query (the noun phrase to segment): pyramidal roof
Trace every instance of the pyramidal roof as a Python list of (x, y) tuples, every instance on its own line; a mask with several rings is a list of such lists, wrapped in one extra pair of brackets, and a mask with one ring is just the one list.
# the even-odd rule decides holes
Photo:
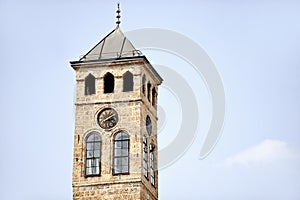
[(133, 57), (140, 56), (141, 52), (135, 49), (135, 48), (132, 44), (126, 37), (122, 31), (120, 29), (118, 24), (117, 27), (105, 37), (95, 46), (85, 55), (79, 60), (82, 61), (89, 61), (96, 60), (109, 59), (113, 59), (129, 57)]

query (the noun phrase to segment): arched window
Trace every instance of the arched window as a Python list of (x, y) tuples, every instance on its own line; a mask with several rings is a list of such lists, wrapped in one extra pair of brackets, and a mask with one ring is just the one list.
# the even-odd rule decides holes
[(100, 175), (101, 169), (101, 162), (100, 158), (101, 154), (101, 138), (99, 134), (95, 132), (92, 132), (86, 139), (86, 166), (85, 175), (88, 176), (95, 176)]
[(144, 176), (148, 178), (148, 151), (147, 140), (145, 136), (143, 138), (143, 170)]
[(154, 145), (152, 144), (150, 144), (149, 148), (150, 146), (150, 180), (151, 184), (155, 186), (155, 170), (154, 155)]
[(104, 93), (113, 93), (114, 91), (114, 85), (115, 81), (114, 80), (114, 76), (110, 73), (109, 72), (105, 74), (104, 79)]
[(129, 91), (133, 91), (133, 74), (131, 72), (127, 71), (123, 76), (123, 91), (125, 92)]
[(147, 87), (147, 96), (149, 103), (151, 100), (151, 84), (152, 83), (148, 82)]
[(116, 134), (114, 140), (114, 148), (113, 173), (114, 175), (121, 174), (128, 174), (129, 172), (129, 135), (124, 132), (120, 132)]
[(152, 106), (155, 106), (156, 104), (156, 91), (155, 87), (153, 87), (152, 92)]
[(146, 84), (146, 79), (145, 75), (143, 75), (142, 80), (142, 92), (145, 96)]
[(89, 74), (85, 79), (85, 95), (90, 95), (95, 94), (95, 77), (91, 74)]

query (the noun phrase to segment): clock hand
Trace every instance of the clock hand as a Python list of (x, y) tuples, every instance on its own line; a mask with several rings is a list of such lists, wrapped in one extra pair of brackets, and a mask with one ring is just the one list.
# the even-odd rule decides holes
[(114, 114), (111, 115), (103, 120), (102, 119), (103, 122), (106, 121), (112, 117), (116, 115)]

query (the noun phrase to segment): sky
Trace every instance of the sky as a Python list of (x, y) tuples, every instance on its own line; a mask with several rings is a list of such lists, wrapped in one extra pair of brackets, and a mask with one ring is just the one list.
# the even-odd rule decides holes
[[(192, 199), (225, 200), (256, 199), (293, 200), (300, 199), (300, 92), (300, 38), (300, 3), (296, 1), (270, 1), (266, 0), (258, 1), (215, 0), (209, 1), (141, 1), (130, 0), (121, 2), (121, 28), (125, 34), (135, 29), (155, 28), (170, 30), (187, 37), (200, 46), (213, 62), (221, 78), (225, 95), (225, 118), (221, 136), (212, 152), (204, 159), (199, 159), (199, 154), (212, 119), (213, 107), (210, 93), (202, 75), (197, 73), (190, 63), (178, 55), (156, 49), (146, 49), (142, 51), (165, 80), (159, 90), (159, 149), (166, 148), (176, 136), (184, 120), (182, 116), (184, 110), (183, 102), (192, 101), (198, 117), (197, 131), (193, 140), (176, 160), (159, 171), (159, 199)], [(72, 200), (72, 189), (71, 184), (74, 123), (75, 74), (68, 62), (72, 60), (77, 60), (106, 35), (115, 28), (115, 19), (116, 1), (76, 0), (72, 1), (0, 0), (0, 42), (1, 74), (0, 85), (1, 89), (0, 102), (1, 113), (0, 168), (0, 200)], [(187, 83), (193, 94), (182, 99), (177, 95), (176, 90), (168, 85), (173, 77), (163, 73), (172, 68)]]

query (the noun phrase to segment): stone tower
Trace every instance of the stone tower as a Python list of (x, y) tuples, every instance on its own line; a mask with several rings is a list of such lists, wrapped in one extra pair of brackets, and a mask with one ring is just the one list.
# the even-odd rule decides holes
[(70, 61), (71, 67), (75, 70), (77, 83), (76, 92), (76, 104), (74, 143), (73, 177), (72, 182), (74, 200), (123, 199), (137, 200), (141, 199), (158, 200), (157, 145), (157, 101), (158, 87), (161, 83), (162, 79), (146, 58), (131, 43), (120, 30), (120, 10), (118, 6), (117, 15), (117, 27), (105, 37), (85, 55), (79, 61)]

